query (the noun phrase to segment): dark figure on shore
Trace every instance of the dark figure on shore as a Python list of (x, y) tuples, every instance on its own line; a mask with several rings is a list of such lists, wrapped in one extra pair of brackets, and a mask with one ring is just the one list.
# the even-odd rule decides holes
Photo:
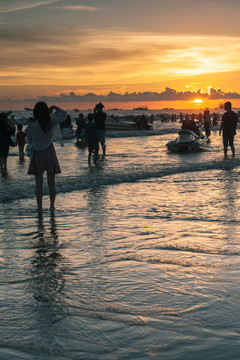
[(188, 117), (185, 117), (187, 118), (183, 121), (182, 126), (181, 128), (185, 130), (190, 130), (196, 133), (197, 134), (199, 133), (197, 124), (196, 123), (196, 122)]
[(61, 173), (61, 172), (53, 143), (54, 133), (54, 128), (66, 119), (67, 115), (65, 111), (54, 105), (48, 108), (47, 104), (44, 102), (37, 102), (33, 110), (34, 121), (28, 125), (27, 137), (28, 141), (32, 146), (33, 152), (28, 171), (28, 175), (35, 175), (36, 187), (36, 196), (38, 209), (38, 213), (42, 211), (43, 181), (43, 174), (46, 170), (49, 190), (50, 202), (50, 210), (53, 211), (54, 207), (56, 193), (55, 186), (55, 174)]
[(0, 156), (1, 172), (4, 174), (8, 173), (7, 172), (7, 159), (9, 151), (9, 146), (14, 146), (14, 144), (11, 138), (12, 134), (13, 136), (15, 132), (15, 125), (13, 121), (8, 117), (11, 112), (7, 112), (5, 113), (1, 113), (0, 116)]
[(211, 130), (210, 132), (211, 124), (211, 119), (209, 110), (205, 110), (204, 113), (203, 119), (204, 123), (205, 135), (206, 133), (207, 139), (211, 134)]
[(135, 119), (136, 126), (138, 130), (148, 130), (152, 128), (149, 124), (149, 120), (147, 116), (143, 114), (144, 115), (138, 115)]
[(202, 126), (203, 120), (203, 116), (201, 112), (198, 114), (198, 121)]
[(238, 119), (237, 115), (238, 114), (233, 111), (232, 110), (232, 106), (231, 102), (226, 102), (224, 105), (224, 109), (227, 111), (223, 114), (219, 132), (220, 136), (222, 131), (224, 151), (225, 158), (227, 156), (228, 146), (230, 146), (231, 147), (232, 155), (235, 156), (234, 137), (236, 135), (236, 131)]
[(25, 131), (21, 130), (23, 129), (23, 126), (20, 124), (18, 124), (17, 127), (18, 133), (17, 131), (16, 140), (18, 146), (19, 154), (19, 159), (22, 160), (24, 159), (24, 155), (25, 139), (26, 135)]
[(215, 126), (218, 124), (219, 117), (217, 113), (214, 112), (213, 114), (212, 125)]
[(152, 113), (149, 118), (149, 124), (153, 124), (154, 120), (154, 117)]
[(97, 131), (100, 143), (102, 148), (103, 154), (104, 155), (106, 154), (105, 135), (105, 122), (107, 115), (105, 112), (103, 112), (104, 105), (100, 102), (95, 106), (94, 113), (94, 117), (95, 123), (97, 127)]
[(76, 121), (77, 128), (76, 133), (77, 140), (76, 141), (76, 145), (80, 146), (81, 147), (85, 147), (86, 145), (86, 135), (85, 133), (86, 121), (85, 121), (83, 113), (80, 113), (78, 119)]
[(99, 146), (99, 138), (98, 136), (96, 123), (93, 122), (93, 114), (91, 113), (89, 113), (87, 117), (88, 121), (88, 122), (85, 127), (86, 136), (88, 149), (88, 162), (89, 166), (91, 163), (91, 155), (94, 154), (94, 163), (95, 165), (98, 158)]

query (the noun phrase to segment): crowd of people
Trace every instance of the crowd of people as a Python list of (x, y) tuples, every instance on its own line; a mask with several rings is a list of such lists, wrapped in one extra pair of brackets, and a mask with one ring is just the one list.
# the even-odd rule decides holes
[[(35, 176), (37, 208), (40, 213), (42, 210), (43, 184), (43, 175), (46, 171), (49, 191), (50, 205), (50, 210), (53, 211), (54, 207), (56, 194), (55, 185), (55, 175), (61, 173), (61, 171), (53, 143), (56, 131), (56, 128), (61, 128), (62, 124), (71, 126), (71, 119), (63, 109), (54, 105), (49, 107), (46, 103), (41, 101), (36, 104), (33, 110), (33, 117), (24, 132), (21, 124), (17, 125), (16, 144), (13, 142), (12, 137), (16, 131), (16, 127), (13, 119), (9, 116), (11, 112), (0, 113), (0, 157), (1, 173), (6, 175), (7, 169), (7, 160), (10, 146), (18, 146), (20, 160), (24, 159), (25, 137), (32, 148), (32, 154), (27, 174)], [(77, 141), (84, 135), (89, 154), (88, 157), (88, 163), (91, 164), (91, 157), (94, 153), (94, 164), (97, 160), (99, 151), (99, 142), (101, 145), (104, 156), (106, 154), (105, 135), (105, 120), (107, 115), (103, 111), (104, 106), (101, 102), (96, 105), (93, 113), (89, 113), (87, 117), (88, 121), (86, 124), (83, 116), (80, 116), (77, 122)]]
[[(65, 110), (54, 105), (49, 107), (45, 102), (37, 102), (33, 110), (33, 117), (24, 132), (21, 125), (18, 124), (16, 138), (20, 161), (24, 158), (25, 137), (32, 148), (32, 154), (27, 174), (35, 176), (37, 208), (40, 213), (42, 209), (43, 183), (43, 173), (47, 172), (47, 180), (49, 189), (50, 209), (53, 212), (54, 208), (56, 194), (55, 187), (55, 175), (61, 173), (60, 167), (53, 143), (55, 129), (64, 123), (72, 124)], [(82, 113), (76, 121), (77, 126), (76, 135), (77, 139), (77, 143), (84, 142), (88, 149), (88, 163), (91, 164), (91, 158), (94, 154), (94, 163), (96, 164), (99, 154), (99, 143), (101, 146), (103, 157), (106, 153), (105, 134), (105, 122), (107, 115), (103, 110), (104, 106), (100, 101), (95, 107), (93, 112), (87, 115), (87, 124)], [(10, 146), (15, 146), (11, 137), (16, 132), (14, 120), (10, 116), (11, 112), (0, 113), (0, 156), (1, 174), (7, 173), (7, 159)], [(223, 138), (223, 145), (225, 157), (227, 154), (229, 145), (233, 156), (235, 155), (234, 138), (236, 131), (238, 120), (238, 114), (232, 110), (232, 106), (230, 102), (225, 102), (225, 112), (222, 117), (219, 133)], [(211, 127), (220, 120), (218, 114), (210, 115), (209, 110), (205, 110), (202, 116), (198, 115), (197, 122), (203, 125), (207, 136), (211, 134)], [(196, 114), (188, 115), (187, 113), (185, 116), (181, 113), (179, 118), (183, 129), (188, 129), (197, 132)]]
[(102, 149), (103, 157), (106, 153), (105, 133), (106, 127), (105, 122), (107, 115), (103, 110), (104, 106), (100, 101), (95, 107), (93, 113), (88, 113), (87, 118), (88, 121), (87, 124), (82, 113), (80, 113), (78, 118), (76, 121), (77, 128), (76, 133), (76, 145), (80, 147), (88, 147), (89, 157), (88, 155), (88, 160), (89, 166), (91, 163), (91, 156), (94, 155), (94, 163), (96, 164), (98, 158), (99, 148), (99, 142)]
[(210, 114), (209, 110), (205, 109), (203, 115), (200, 111), (200, 113), (190, 113), (192, 114), (187, 113), (183, 114), (182, 112), (178, 115), (174, 113), (170, 114), (170, 115), (165, 113), (157, 114), (157, 115), (162, 123), (177, 122), (179, 118), (179, 123), (183, 123), (184, 120), (193, 120), (199, 124), (200, 125), (204, 125), (204, 118), (207, 112), (208, 112), (209, 115), (211, 119), (211, 126), (217, 126), (221, 119), (219, 113), (213, 112), (210, 116)]
[[(232, 111), (232, 106), (231, 102), (226, 102), (224, 105), (225, 112), (222, 117), (220, 126), (219, 135), (223, 134), (222, 135), (223, 139), (224, 155), (227, 156), (228, 146), (231, 148), (232, 154), (235, 157), (234, 137), (236, 134), (237, 125), (239, 121), (239, 116), (236, 112)], [(196, 123), (194, 113), (192, 117), (187, 116), (184, 118), (180, 118), (180, 122), (182, 122), (182, 129), (190, 130), (198, 134), (199, 130), (198, 124), (203, 124), (205, 131), (206, 136), (209, 137), (211, 134), (211, 127), (215, 125), (214, 120), (217, 117), (213, 115), (212, 120), (211, 117), (210, 112), (207, 108), (204, 112), (203, 116), (200, 121), (197, 122)]]

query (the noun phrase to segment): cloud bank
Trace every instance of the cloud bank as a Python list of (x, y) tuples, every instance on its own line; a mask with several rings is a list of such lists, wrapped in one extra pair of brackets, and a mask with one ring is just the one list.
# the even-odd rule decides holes
[(106, 102), (131, 102), (154, 101), (175, 101), (179, 100), (184, 101), (193, 101), (194, 99), (211, 100), (240, 99), (240, 94), (236, 92), (225, 92), (220, 89), (209, 88), (211, 89), (207, 92), (203, 92), (200, 88), (198, 91), (178, 91), (168, 87), (166, 87), (164, 91), (160, 92), (152, 92), (148, 91), (144, 92), (131, 92), (133, 93), (125, 92), (124, 94), (116, 93), (111, 91), (106, 95), (100, 95), (93, 93), (89, 93), (82, 95), (78, 95), (73, 91), (67, 94), (63, 93), (57, 96), (42, 96), (38, 98), (28, 98), (24, 99), (24, 102), (34, 102), (41, 101), (61, 103), (65, 103), (72, 102), (70, 103), (93, 102), (101, 101)]

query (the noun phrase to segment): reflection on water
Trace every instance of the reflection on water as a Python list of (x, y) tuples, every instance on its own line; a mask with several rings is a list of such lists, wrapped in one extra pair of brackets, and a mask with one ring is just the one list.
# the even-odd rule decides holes
[[(20, 198), (19, 202), (9, 200), (0, 216), (0, 244), (2, 252), (1, 291), (0, 303), (3, 309), (0, 320), (0, 350), (8, 351), (19, 350), (21, 355), (12, 359), (49, 360), (55, 359), (118, 360), (130, 359), (199, 360), (204, 358), (237, 360), (239, 356), (239, 316), (240, 296), (239, 289), (240, 223), (238, 214), (240, 209), (239, 170), (240, 159), (223, 161), (216, 142), (222, 139), (216, 136), (210, 144), (210, 151), (198, 154), (170, 155), (164, 149), (167, 138), (157, 137), (147, 138), (149, 144), (143, 139), (109, 140), (109, 151), (103, 166), (88, 168), (85, 156), (80, 159), (70, 145), (58, 150), (63, 173), (57, 180), (57, 211), (49, 217), (49, 212), (44, 212), (42, 216), (35, 218), (35, 198), (18, 194), (34, 188), (34, 179), (25, 182), (25, 175), (12, 172), (16, 179), (11, 182), (12, 199)], [(3, 200), (8, 193), (8, 180), (4, 191), (0, 191)]]
[(64, 256), (62, 254), (61, 246), (59, 245), (56, 221), (53, 213), (51, 215), (49, 223), (50, 230), (44, 223), (42, 215), (38, 215), (37, 224), (38, 232), (35, 241), (34, 254), (32, 262), (31, 281), (31, 287), (33, 294), (33, 296), (36, 301), (34, 305), (37, 314), (36, 321), (37, 327), (49, 325), (61, 320), (64, 316), (63, 296), (65, 281), (65, 271), (66, 269)]
[(230, 245), (235, 243), (238, 244), (239, 235), (239, 209), (240, 211), (239, 202), (239, 191), (236, 185), (238, 181), (238, 173), (234, 170), (225, 170), (222, 174), (223, 178), (222, 179), (222, 198), (225, 199), (224, 204), (221, 211), (224, 219), (228, 220), (228, 223), (223, 226), (222, 229), (224, 233), (226, 238), (226, 242)]
[(89, 226), (94, 233), (98, 236), (102, 236), (102, 234), (106, 229), (106, 223), (108, 220), (108, 209), (107, 202), (108, 204), (107, 193), (107, 189), (104, 187), (103, 187), (96, 189), (97, 188), (89, 189), (88, 189), (86, 194), (87, 202), (87, 207), (89, 219)]

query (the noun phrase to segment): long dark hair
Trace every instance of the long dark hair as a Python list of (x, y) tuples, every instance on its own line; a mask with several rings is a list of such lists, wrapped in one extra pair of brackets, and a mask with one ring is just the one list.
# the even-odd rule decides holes
[(44, 102), (40, 102), (36, 103), (34, 108), (33, 111), (34, 119), (38, 121), (43, 131), (46, 133), (50, 131), (50, 121), (51, 119), (49, 109), (46, 103)]

